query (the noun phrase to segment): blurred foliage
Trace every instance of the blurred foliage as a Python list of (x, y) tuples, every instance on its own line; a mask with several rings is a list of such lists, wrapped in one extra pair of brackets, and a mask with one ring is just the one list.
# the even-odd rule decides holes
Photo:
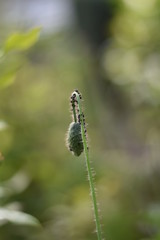
[[(6, 55), (9, 51), (14, 50), (25, 50), (32, 46), (36, 41), (38, 37), (38, 34), (40, 29), (34, 29), (32, 30), (26, 34), (18, 33), (20, 34), (14, 34), (10, 35), (8, 39), (6, 40), (4, 50), (2, 49), (1, 61), (0, 64), (1, 70), (0, 87), (6, 87), (12, 83), (16, 76), (17, 70), (17, 68), (15, 68), (14, 64), (8, 67), (9, 63), (8, 57)], [(9, 222), (14, 224), (27, 225), (36, 226), (40, 225), (37, 219), (30, 215), (22, 212), (23, 211), (17, 211), (7, 208), (8, 206), (2, 205), (4, 206), (0, 208), (0, 224), (1, 226)], [(8, 126), (6, 122), (2, 120), (0, 122), (0, 131), (5, 130)], [(8, 191), (2, 186), (1, 187), (1, 197), (8, 195)], [(1, 153), (0, 154), (0, 161), (4, 160), (4, 159)], [(20, 186), (20, 190), (24, 188), (21, 182)], [(16, 183), (15, 191), (19, 190), (17, 189), (18, 186)], [(13, 185), (12, 188), (13, 190)]]
[[(7, 88), (0, 89), (0, 149), (5, 158), (0, 168), (0, 203), (2, 208), (11, 210), (15, 213), (24, 212), (37, 218), (43, 226), (42, 228), (14, 225), (8, 220), (0, 226), (0, 239), (7, 240), (21, 240), (80, 239), (87, 240), (96, 239), (94, 224), (88, 185), (83, 156), (76, 158), (70, 154), (65, 146), (64, 136), (70, 122), (69, 105), (69, 97), (73, 89), (77, 88), (81, 91), (84, 100), (86, 121), (89, 123), (88, 128), (90, 154), (96, 173), (96, 184), (101, 211), (104, 235), (106, 239), (117, 240), (160, 240), (160, 194), (159, 183), (160, 179), (159, 148), (160, 135), (159, 128), (160, 83), (159, 78), (159, 65), (160, 53), (159, 40), (160, 13), (159, 8), (160, 0), (131, 1), (127, 0), (103, 1), (94, 0), (80, 1), (76, 0), (71, 2), (73, 7), (75, 17), (71, 27), (57, 32), (42, 34), (38, 42), (31, 48), (21, 51), (35, 41), (39, 34), (39, 29), (21, 35), (17, 34), (8, 39), (14, 39), (8, 50), (14, 46), (16, 51), (8, 52), (5, 58), (2, 53), (0, 68), (0, 74), (4, 74), (4, 83), (8, 75), (14, 77), (15, 82)], [(2, 21), (1, 26), (4, 35), (8, 35), (7, 28), (11, 29), (12, 25), (8, 27)], [(32, 39), (19, 43), (26, 36)]]
[(26, 33), (15, 33), (10, 35), (5, 42), (0, 51), (0, 88), (3, 88), (8, 86), (13, 83), (16, 77), (16, 74), (22, 63), (22, 58), (15, 56), (15, 54), (7, 55), (12, 51), (23, 51), (29, 49), (38, 39), (39, 34), (40, 32), (40, 28), (35, 28)]
[(18, 50), (25, 50), (31, 47), (38, 39), (39, 34), (40, 32), (40, 28), (35, 28), (37, 29), (32, 29), (32, 30), (24, 34), (20, 33), (15, 33), (10, 36), (9, 37), (6, 41), (4, 47), (4, 51), (8, 53), (9, 51)]

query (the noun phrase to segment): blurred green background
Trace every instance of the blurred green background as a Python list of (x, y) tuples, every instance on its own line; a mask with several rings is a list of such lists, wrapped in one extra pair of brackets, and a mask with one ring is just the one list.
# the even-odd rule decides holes
[(8, 36), (14, 32), (19, 31), (23, 32), (38, 26), (42, 27), (39, 40), (30, 48), (25, 51), (15, 51), (0, 59), (1, 75), (3, 71), (16, 73), (14, 84), (7, 86), (2, 86), (0, 90), (0, 150), (5, 158), (0, 167), (0, 202), (1, 210), (7, 209), (12, 213), (16, 211), (24, 212), (37, 218), (43, 226), (39, 227), (16, 221), (16, 217), (11, 221), (7, 221), (0, 211), (0, 240), (7, 240), (96, 240), (95, 227), (83, 153), (79, 158), (74, 157), (67, 149), (65, 145), (65, 135), (71, 119), (69, 99), (72, 92), (76, 87), (82, 93), (85, 117), (88, 124), (88, 140), (90, 148), (90, 157), (96, 173), (95, 179), (101, 213), (103, 232), (106, 240), (160, 240), (160, 165), (159, 161), (160, 153), (160, 78), (160, 0), (152, 0), (45, 0), (24, 1), (16, 0), (0, 0), (0, 43), (2, 47)]

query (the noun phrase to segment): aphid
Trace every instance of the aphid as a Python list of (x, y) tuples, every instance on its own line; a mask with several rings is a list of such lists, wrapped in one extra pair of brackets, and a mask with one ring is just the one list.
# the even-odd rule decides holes
[(79, 156), (83, 151), (84, 149), (82, 140), (81, 127), (80, 123), (78, 123), (72, 122), (69, 126), (67, 137), (67, 145), (69, 150), (72, 151), (75, 156)]
[(81, 100), (82, 98), (82, 97), (79, 91), (78, 90), (78, 89), (73, 90), (78, 93), (80, 98)]
[(73, 90), (78, 93), (79, 95), (80, 93), (78, 90), (78, 89)]

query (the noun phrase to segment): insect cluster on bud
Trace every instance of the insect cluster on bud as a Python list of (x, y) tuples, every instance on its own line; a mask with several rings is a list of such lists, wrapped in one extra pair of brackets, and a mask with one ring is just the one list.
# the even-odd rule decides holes
[(78, 94), (78, 96), (81, 101), (82, 97), (82, 96), (78, 90), (76, 89), (72, 94), (70, 98), (71, 109), (73, 122), (69, 125), (69, 128), (67, 133), (67, 137), (66, 141), (68, 149), (76, 156), (78, 156), (83, 152), (84, 148), (82, 137), (82, 127), (84, 130), (83, 129), (85, 137), (86, 138), (87, 138), (86, 134), (87, 132), (85, 124), (85, 119), (82, 110), (80, 112), (80, 109), (77, 97)]

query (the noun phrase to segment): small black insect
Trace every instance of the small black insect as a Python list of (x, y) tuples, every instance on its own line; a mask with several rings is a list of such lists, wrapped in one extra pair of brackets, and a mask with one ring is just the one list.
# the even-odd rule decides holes
[(73, 90), (78, 93), (80, 98), (81, 100), (82, 98), (82, 97), (79, 91), (78, 90), (78, 89)]
[(69, 150), (72, 151), (75, 156), (79, 156), (83, 151), (84, 149), (82, 140), (81, 127), (80, 123), (78, 123), (72, 122), (69, 126), (67, 137), (67, 145)]

